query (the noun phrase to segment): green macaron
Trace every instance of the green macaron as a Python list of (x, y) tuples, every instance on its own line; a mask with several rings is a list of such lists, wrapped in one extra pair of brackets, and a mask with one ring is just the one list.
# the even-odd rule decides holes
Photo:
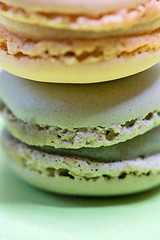
[(160, 125), (160, 75), (159, 77), (160, 63), (149, 70), (139, 74), (130, 77), (115, 81), (98, 84), (86, 85), (75, 85), (59, 84), (39, 83), (22, 79), (2, 71), (0, 74), (0, 82), (1, 86), (0, 90), (1, 110), (6, 120), (6, 123), (13, 135), (30, 145), (42, 146), (47, 145), (59, 148), (72, 148), (108, 146), (122, 142), (144, 133), (152, 128)]
[(157, 65), (142, 73), (116, 81), (89, 85), (67, 85), (43, 83), (30, 81), (16, 77), (4, 71), (0, 71), (0, 82), (1, 86), (0, 91), (0, 110), (5, 120), (7, 130), (5, 130), (2, 137), (3, 146), (8, 157), (9, 163), (16, 173), (28, 182), (40, 188), (50, 191), (61, 193), (77, 195), (116, 195), (127, 194), (144, 191), (160, 184), (160, 127), (160, 84), (160, 64)]

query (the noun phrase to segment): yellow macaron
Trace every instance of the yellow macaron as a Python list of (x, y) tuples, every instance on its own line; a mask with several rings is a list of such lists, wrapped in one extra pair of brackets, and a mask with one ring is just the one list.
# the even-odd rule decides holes
[(106, 81), (120, 78), (140, 72), (148, 68), (157, 63), (160, 59), (160, 2), (155, 0), (138, 0), (134, 1), (123, 0), (119, 1), (115, 0), (111, 1), (97, 0), (91, 1), (77, 0), (79, 1), (49, 0), (15, 0), (14, 2), (10, 0), (0, 0), (0, 65), (6, 70), (16, 75), (38, 81), (62, 83), (89, 83)]

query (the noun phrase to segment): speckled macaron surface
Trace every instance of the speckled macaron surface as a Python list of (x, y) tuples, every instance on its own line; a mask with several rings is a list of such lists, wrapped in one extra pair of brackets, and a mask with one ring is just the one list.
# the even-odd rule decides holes
[(156, 64), (160, 59), (160, 32), (159, 28), (160, 24), (160, 4), (158, 0), (139, 0), (135, 1), (121, 0), (106, 1), (102, 0), (86, 1), (82, 0), (74, 1), (73, 0), (67, 1), (24, 0), (8, 1), (0, 0), (0, 64), (6, 70), (18, 76), (38, 81), (52, 82), (57, 83), (90, 83), (101, 82), (120, 78), (140, 72)]

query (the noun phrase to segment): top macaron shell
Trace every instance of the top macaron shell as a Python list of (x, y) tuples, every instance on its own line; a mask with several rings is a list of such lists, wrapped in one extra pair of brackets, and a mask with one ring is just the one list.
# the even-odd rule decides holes
[(158, 63), (156, 66), (144, 72), (124, 79), (105, 83), (88, 85), (62, 84), (53, 84), (30, 81), (14, 76), (2, 71), (0, 75), (0, 82), (1, 86), (0, 91), (0, 110), (5, 120), (8, 129), (15, 137), (30, 145), (43, 146), (52, 146), (58, 148), (72, 148), (91, 147), (110, 146), (128, 140), (144, 133), (160, 125), (160, 77), (159, 72), (160, 66)]
[(18, 118), (28, 123), (38, 124), (41, 126), (56, 126), (65, 129), (71, 130), (75, 128), (104, 126), (109, 127), (115, 124), (122, 124), (126, 122), (140, 117), (144, 117), (151, 112), (160, 111), (160, 64), (157, 64), (156, 66), (142, 73), (120, 80), (98, 84), (84, 85), (68, 85), (41, 83), (19, 78), (13, 75), (8, 74), (2, 70), (0, 74), (0, 82), (1, 86), (0, 91), (0, 98), (13, 113)]

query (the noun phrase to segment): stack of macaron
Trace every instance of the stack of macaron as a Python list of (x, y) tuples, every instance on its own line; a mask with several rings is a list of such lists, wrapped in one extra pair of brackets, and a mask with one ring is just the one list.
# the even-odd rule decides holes
[(160, 1), (156, 0), (87, 0), (14, 0), (0, 0), (0, 66), (8, 72), (0, 69), (0, 111), (5, 121), (5, 128), (2, 135), (2, 145), (6, 153), (9, 164), (14, 171), (26, 181), (35, 186), (45, 190), (64, 194), (97, 196), (130, 194), (150, 189), (160, 184), (160, 62), (160, 10)]

